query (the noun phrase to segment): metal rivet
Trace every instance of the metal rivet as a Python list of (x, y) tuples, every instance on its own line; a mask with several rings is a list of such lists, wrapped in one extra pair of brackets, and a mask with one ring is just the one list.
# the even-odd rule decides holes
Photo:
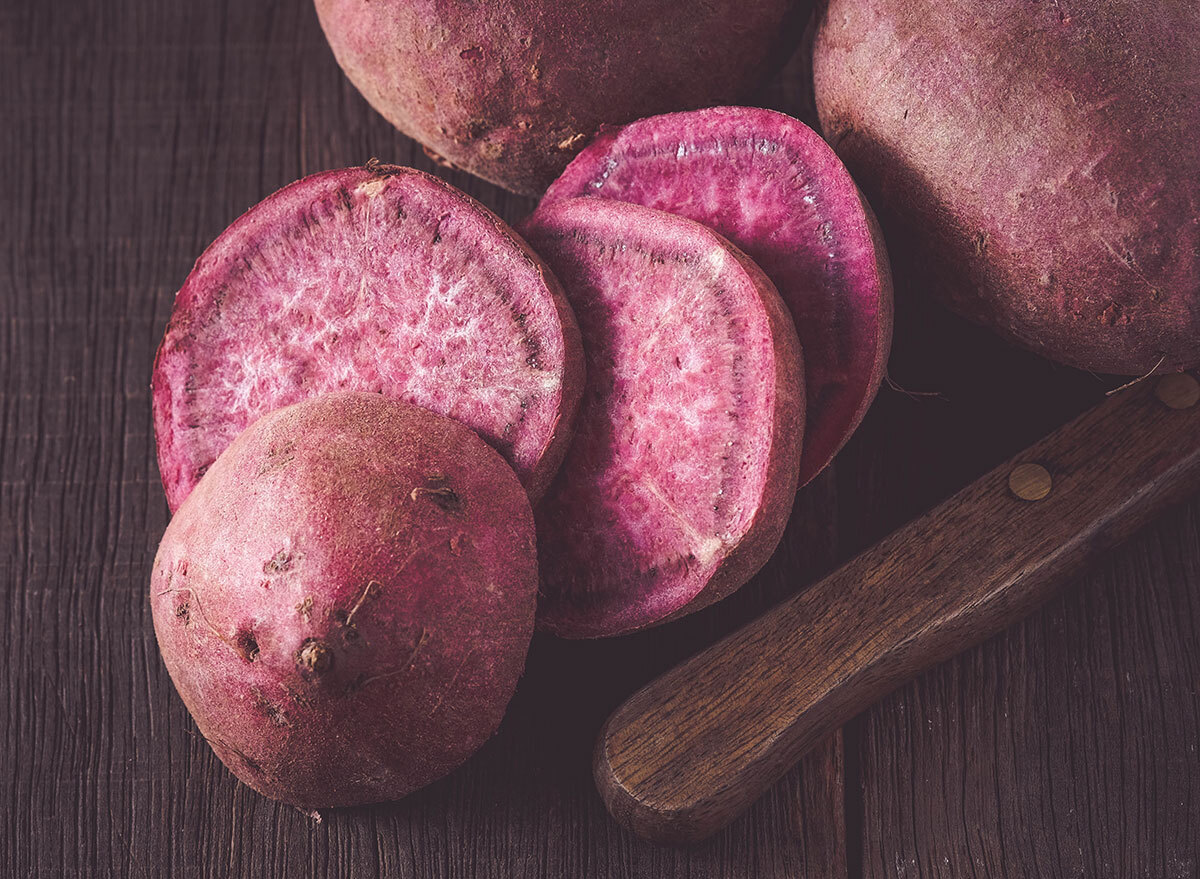
[(1012, 470), (1009, 477), (1009, 488), (1016, 497), (1028, 501), (1037, 501), (1043, 499), (1049, 495), (1052, 487), (1052, 480), (1050, 474), (1045, 467), (1037, 464), (1020, 464)]
[(1200, 402), (1200, 383), (1191, 375), (1184, 373), (1166, 375), (1159, 380), (1155, 388), (1155, 394), (1158, 399), (1170, 408), (1178, 410), (1190, 408)]

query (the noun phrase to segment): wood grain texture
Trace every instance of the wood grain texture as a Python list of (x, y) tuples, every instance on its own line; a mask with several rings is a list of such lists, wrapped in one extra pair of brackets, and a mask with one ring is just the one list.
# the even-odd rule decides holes
[[(1194, 636), (1200, 585), (1200, 501), (1193, 499), (1099, 562), (1054, 601), (1025, 621), (886, 698), (846, 727), (848, 814), (852, 816), (849, 852), (852, 874), (868, 877), (1131, 877), (1196, 876), (1200, 862), (1200, 760), (1200, 692), (1195, 684), (1200, 647)], [(1017, 452), (1087, 400), (1097, 400), (1105, 383), (1080, 373), (1001, 353), (997, 342), (913, 300), (906, 290), (891, 375), (908, 389), (938, 391), (938, 397), (882, 396), (838, 476), (843, 515), (840, 533), (868, 546), (974, 475), (965, 447), (994, 460)], [(912, 403), (921, 411), (922, 426), (913, 426)], [(921, 343), (928, 332), (940, 343)]]
[[(1198, 862), (1195, 691), (1198, 504), (1164, 522), (1078, 587), (1070, 598), (874, 708), (783, 780), (733, 829), (697, 848), (670, 849), (639, 842), (610, 822), (589, 782), (592, 737), (607, 712), (648, 679), (831, 569), (1095, 401), (1106, 385), (1016, 352), (916, 301), (901, 301), (892, 377), (917, 397), (887, 389), (833, 468), (801, 494), (781, 552), (764, 573), (733, 599), (665, 629), (600, 645), (537, 640), (523, 684), (500, 735), (460, 772), (399, 805), (327, 814), (321, 824), (239, 787), (197, 736), (156, 655), (146, 596), (149, 566), (167, 514), (153, 461), (148, 388), (151, 359), (176, 290), (199, 253), (241, 210), (304, 173), (378, 157), (437, 172), (512, 219), (531, 204), (440, 168), (373, 114), (336, 69), (305, 0), (221, 0), (200, 4), (158, 0), (8, 0), (0, 4), (0, 593), (0, 875), (4, 877), (673, 877), (826, 877), (897, 874), (896, 866), (955, 858), (956, 875), (1001, 876), (997, 852), (1018, 848), (1030, 875), (1162, 876), (1164, 864)], [(764, 102), (803, 115), (807, 105), (792, 76), (771, 87)], [(927, 729), (948, 729), (952, 718), (974, 718), (969, 741), (956, 726), (936, 749), (920, 749)], [(1118, 728), (1107, 720), (1113, 705), (1127, 712)], [(1046, 723), (1053, 742), (1025, 730)], [(1127, 673), (1146, 699), (1124, 691)]]
[(1167, 515), (1153, 531), (1139, 536), (1039, 614), (880, 702), (861, 722), (865, 815), (864, 876), (954, 879), (982, 877), (1144, 877), (1190, 879), (1200, 874), (1200, 754), (1197, 749), (1200, 611), (1195, 585), (1200, 582), (1194, 547), (1200, 544), (1200, 518), (1194, 505)]
[(522, 684), (499, 736), (461, 771), (402, 803), (312, 817), (265, 800), (237, 783), (213, 756), (173, 691), (155, 646), (147, 598), (150, 562), (168, 516), (154, 463), (149, 390), (150, 365), (176, 290), (204, 247), (245, 208), (304, 173), (381, 158), (439, 173), (512, 220), (533, 204), (434, 164), (369, 109), (334, 65), (309, 3), (266, 0), (196, 4), (143, 0), (37, 3), (0, 3), (0, 385), (0, 876), (7, 877), (343, 877), (773, 877), (845, 875), (840, 736), (780, 785), (752, 817), (705, 847), (685, 851), (655, 848), (618, 829), (608, 818), (590, 782), (589, 756), (596, 729), (618, 701), (657, 672), (783, 597), (799, 568), (826, 568), (834, 562), (831, 483), (801, 499), (790, 533), (793, 544), (743, 595), (738, 604), (641, 637), (592, 645), (537, 640)]
[(1173, 505), (1200, 493), (1200, 406), (1171, 405), (1182, 396), (1163, 393), (1181, 382), (1194, 387), (1191, 376), (1176, 376), (1127, 388), (1023, 451), (816, 584), (647, 685), (619, 707), (603, 727), (595, 755), (595, 780), (611, 812), (622, 824), (651, 839), (677, 842), (701, 839), (728, 823), (810, 748), (898, 685), (1016, 622), (1097, 557)]

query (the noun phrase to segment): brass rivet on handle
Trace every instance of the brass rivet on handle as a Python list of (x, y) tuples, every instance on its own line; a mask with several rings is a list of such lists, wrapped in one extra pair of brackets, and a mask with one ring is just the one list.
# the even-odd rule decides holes
[(1037, 501), (1043, 499), (1049, 495), (1052, 487), (1052, 480), (1050, 474), (1045, 467), (1037, 464), (1022, 464), (1015, 467), (1009, 475), (1009, 487), (1013, 494), (1020, 499), (1028, 501)]
[(1195, 377), (1185, 373), (1178, 373), (1165, 376), (1158, 380), (1155, 390), (1155, 394), (1159, 400), (1172, 409), (1180, 410), (1189, 408), (1200, 402), (1200, 384)]

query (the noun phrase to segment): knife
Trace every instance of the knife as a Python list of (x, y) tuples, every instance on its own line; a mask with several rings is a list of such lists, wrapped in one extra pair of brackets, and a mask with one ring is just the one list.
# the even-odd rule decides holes
[(615, 820), (640, 835), (661, 842), (688, 842), (706, 837), (732, 821), (815, 745), (877, 700), (924, 671), (1022, 619), (1101, 553), (1135, 532), (1165, 508), (1200, 491), (1200, 383), (1190, 374), (1176, 374), (1143, 381), (1119, 392), (986, 475), (809, 588), (656, 679), (623, 703), (603, 726), (594, 752), (594, 779)]

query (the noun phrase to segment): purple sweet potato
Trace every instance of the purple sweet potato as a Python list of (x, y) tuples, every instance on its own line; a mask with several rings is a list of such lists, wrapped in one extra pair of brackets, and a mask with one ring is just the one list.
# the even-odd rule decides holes
[(223, 233), (200, 258), (179, 293), (153, 369), (153, 401), (160, 470), (170, 507), (176, 509), (223, 449), (248, 425), (266, 412), (317, 394), (345, 390), (375, 391), (453, 417), (480, 433), (511, 462), (533, 499), (540, 495), (562, 460), (581, 389), (583, 361), (577, 327), (556, 280), (524, 242), (492, 213), (447, 183), (410, 168), (371, 166), (315, 174), (283, 189), (251, 209)]
[(597, 0), (585, 3), (535, 0), (521, 2), (439, 3), (423, 0), (315, 0), (320, 21), (337, 61), (360, 92), (385, 118), (453, 164), (517, 192), (539, 194), (602, 123), (618, 124), (656, 113), (735, 101), (758, 85), (811, 5), (807, 0), (712, 0), (702, 3), (681, 3), (676, 0)]
[(773, 281), (794, 319), (805, 355), (807, 414), (800, 484), (804, 485), (825, 468), (860, 423), (885, 372), (892, 331), (892, 287), (888, 260), (876, 219), (843, 165), (821, 137), (795, 118), (773, 111), (740, 107), (723, 107), (651, 117), (618, 129), (604, 129), (548, 190), (541, 204), (587, 195), (636, 203), (684, 216), (713, 228), (750, 256)]
[(816, 28), (813, 60), (816, 102), (825, 134), (877, 207), (901, 269), (922, 289), (929, 289), (959, 313), (1051, 359), (1097, 372), (1139, 375), (1200, 365), (1200, 5), (1192, 0), (1079, 0), (1069, 3), (1016, 2), (944, 3), (922, 0), (828, 0)]
[(366, 392), (320, 396), (270, 413), (254, 423), (224, 451), (170, 521), (154, 563), (150, 595), (158, 644), (179, 694), (216, 754), (244, 783), (270, 797), (314, 809), (395, 799), (451, 771), (477, 749), (497, 728), (521, 672), (534, 625), (537, 579), (532, 510), (518, 479), (499, 455), (467, 428), (441, 415)]
[(713, 231), (693, 221), (637, 205), (581, 197), (546, 206), (522, 229), (560, 278), (583, 331), (588, 374), (577, 433), (558, 476), (536, 510), (542, 585), (538, 624), (567, 638), (614, 635), (669, 620), (722, 598), (748, 581), (774, 551), (788, 518), (797, 484), (804, 412), (801, 352), (795, 330), (776, 289), (752, 261)]

